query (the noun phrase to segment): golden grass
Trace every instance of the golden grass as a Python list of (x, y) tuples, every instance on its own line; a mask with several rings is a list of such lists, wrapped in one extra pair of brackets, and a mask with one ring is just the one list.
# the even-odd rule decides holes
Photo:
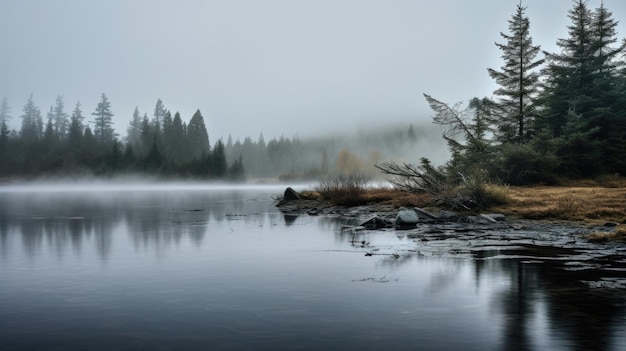
[(423, 207), (431, 203), (432, 201), (431, 197), (426, 194), (417, 194), (390, 188), (371, 188), (364, 192), (361, 197), (364, 202), (368, 204), (376, 203), (383, 204), (387, 204), (397, 208), (402, 206), (407, 207)]
[(560, 186), (516, 187), (508, 187), (507, 194), (509, 201), (505, 204), (491, 209), (497, 211), (528, 219), (550, 219), (582, 221), (596, 223), (602, 221), (612, 221), (620, 223), (626, 223), (626, 183), (620, 182), (618, 187), (616, 181), (612, 181), (609, 187), (594, 181), (586, 181)]
[[(610, 176), (595, 180), (572, 181), (560, 186), (527, 186), (523, 187), (487, 185), (486, 190), (494, 205), (484, 211), (499, 212), (509, 216), (526, 219), (541, 220), (562, 220), (583, 222), (589, 224), (602, 224), (608, 221), (626, 224), (626, 178), (614, 176)], [(426, 207), (434, 205), (431, 197), (426, 194), (414, 194), (390, 188), (365, 188), (356, 198), (352, 199), (349, 205), (386, 204), (396, 207)], [(302, 194), (305, 198), (321, 200), (322, 196), (317, 191), (309, 191)]]
[(610, 232), (596, 232), (591, 234), (586, 238), (591, 242), (601, 243), (606, 242), (626, 242), (626, 226), (621, 226), (617, 227), (614, 231)]
[[(418, 194), (406, 192), (391, 188), (367, 188), (354, 199), (351, 202), (352, 205), (363, 205), (374, 204), (391, 205), (396, 208), (401, 206), (408, 207), (423, 207), (433, 202), (428, 194)], [(308, 200), (315, 200), (322, 201), (324, 198), (320, 192), (312, 190), (313, 191), (304, 191), (300, 193), (302, 198)]]

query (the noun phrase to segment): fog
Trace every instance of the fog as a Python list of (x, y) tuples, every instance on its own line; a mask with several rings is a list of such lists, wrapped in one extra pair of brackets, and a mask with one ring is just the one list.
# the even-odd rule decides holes
[[(326, 0), (302, 1), (107, 0), (63, 0), (5, 0), (0, 3), (0, 40), (3, 46), (0, 58), (0, 97), (6, 97), (11, 107), (11, 127), (19, 129), (21, 110), (31, 93), (44, 115), (59, 94), (63, 96), (68, 114), (77, 101), (81, 102), (84, 114), (90, 119), (102, 92), (108, 95), (114, 115), (115, 130), (123, 137), (135, 107), (150, 116), (159, 97), (171, 112), (179, 111), (187, 121), (197, 108), (204, 114), (211, 140), (226, 139), (229, 134), (236, 140), (263, 134), (267, 140), (276, 137), (312, 137), (333, 132), (385, 126), (389, 123), (412, 124), (429, 121), (431, 114), (421, 94), (427, 93), (440, 100), (453, 103), (474, 97), (491, 96), (496, 87), (485, 69), (501, 67), (500, 53), (494, 43), (503, 41), (499, 33), (506, 30), (519, 0), (493, 0), (474, 2), (463, 0), (427, 1)], [(556, 39), (566, 37), (567, 15), (572, 1), (525, 0), (533, 38), (545, 50), (554, 51)], [(626, 4), (622, 0), (603, 0), (617, 18), (624, 18)], [(622, 37), (626, 33), (623, 22), (617, 30)], [(600, 0), (591, 0), (590, 6), (599, 6)]]

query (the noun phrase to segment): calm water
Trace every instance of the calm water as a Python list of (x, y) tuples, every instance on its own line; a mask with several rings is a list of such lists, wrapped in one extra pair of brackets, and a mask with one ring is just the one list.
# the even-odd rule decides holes
[[(174, 187), (132, 188), (110, 187), (90, 188), (0, 188), (0, 350), (384, 350), (626, 350), (626, 314), (622, 292), (587, 289), (563, 281), (561, 273), (544, 264), (532, 264), (510, 259), (483, 260), (419, 254), (419, 244), (396, 231), (364, 232), (355, 235), (341, 231), (341, 222), (335, 218), (309, 216), (285, 217), (273, 206), (272, 196), (282, 193), (283, 187)], [(365, 257), (366, 250), (352, 240), (369, 242), (381, 254)], [(390, 253), (403, 252), (397, 258)]]

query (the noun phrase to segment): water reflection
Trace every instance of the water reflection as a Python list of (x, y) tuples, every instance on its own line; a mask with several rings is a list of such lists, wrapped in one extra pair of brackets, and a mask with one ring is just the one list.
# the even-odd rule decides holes
[[(431, 345), (429, 349), (442, 349), (565, 350), (621, 350), (626, 346), (626, 302), (623, 289), (595, 289), (584, 283), (608, 276), (606, 271), (568, 269), (567, 262), (551, 258), (572, 252), (541, 253), (539, 248), (524, 247), (501, 249), (490, 247), (471, 251), (471, 255), (455, 257), (453, 252), (437, 257), (400, 231), (356, 231), (345, 225), (355, 224), (355, 220), (312, 216), (287, 216), (273, 209), (270, 194), (259, 195), (240, 191), (62, 194), (2, 194), (0, 201), (0, 253), (5, 265), (6, 285), (0, 288), (0, 320), (10, 316), (16, 326), (41, 332), (44, 328), (25, 327), (18, 321), (36, 319), (44, 308), (58, 314), (79, 311), (63, 321), (71, 327), (96, 310), (98, 322), (90, 326), (107, 325), (112, 334), (125, 332), (130, 324), (143, 343), (162, 337), (168, 329), (195, 340), (221, 340), (234, 348), (249, 347), (257, 335), (269, 335), (285, 344), (280, 347), (266, 339), (266, 348), (293, 348), (305, 338), (311, 347), (324, 336), (340, 342), (348, 334), (351, 341), (344, 349), (387, 347), (395, 349), (412, 349), (408, 345)], [(32, 281), (22, 277), (24, 268), (16, 249), (32, 263), (55, 264), (40, 257), (51, 255), (68, 262), (50, 270), (32, 273)], [(92, 252), (102, 266), (84, 268)], [(58, 282), (45, 275), (51, 272), (64, 278)], [(159, 326), (156, 331), (146, 326), (146, 319)], [(616, 270), (613, 277), (624, 279), (624, 270)], [(0, 330), (0, 336), (14, 335)], [(175, 256), (165, 263), (162, 257)], [(86, 284), (79, 279), (94, 279)]]

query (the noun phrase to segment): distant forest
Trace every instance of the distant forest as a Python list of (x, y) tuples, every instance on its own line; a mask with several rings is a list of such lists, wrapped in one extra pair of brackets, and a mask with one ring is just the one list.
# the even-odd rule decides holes
[(380, 128), (376, 131), (354, 131), (350, 134), (329, 136), (306, 140), (282, 137), (265, 141), (262, 134), (255, 141), (250, 137), (235, 141), (229, 136), (226, 142), (219, 138), (212, 146), (203, 116), (199, 110), (186, 123), (178, 112), (172, 114), (165, 106), (161, 99), (157, 100), (152, 116), (140, 113), (136, 107), (126, 131), (126, 137), (121, 139), (113, 128), (111, 103), (103, 93), (88, 122), (78, 101), (70, 114), (66, 110), (63, 96), (58, 96), (45, 118), (30, 96), (22, 109), (20, 131), (9, 130), (6, 123), (11, 116), (11, 108), (5, 98), (0, 105), (0, 178), (21, 177), (106, 176), (141, 174), (164, 178), (180, 178), (240, 181), (247, 179), (272, 178), (286, 180), (311, 180), (330, 172), (367, 174), (376, 177), (373, 165), (384, 157), (395, 159), (413, 149), (417, 143), (432, 143), (432, 126), (415, 131), (412, 126)]
[[(314, 178), (327, 173), (362, 173), (374, 175), (374, 165), (384, 162), (401, 162), (406, 168), (400, 174), (409, 176), (419, 171), (466, 180), (481, 177), (508, 184), (555, 183), (562, 178), (585, 178), (606, 175), (626, 175), (626, 40), (617, 38), (617, 21), (603, 3), (596, 9), (589, 8), (587, 1), (573, 0), (567, 38), (557, 40), (558, 52), (550, 53), (533, 44), (529, 20), (521, 3), (509, 22), (509, 33), (500, 33), (504, 42), (496, 44), (504, 64), (498, 69), (488, 69), (488, 74), (499, 86), (491, 98), (472, 98), (465, 108), (461, 103), (451, 105), (424, 94), (434, 113), (433, 123), (443, 130), (443, 140), (448, 146), (450, 160), (436, 170), (425, 156), (439, 143), (432, 138), (434, 128), (406, 126), (396, 129), (378, 130), (369, 134), (355, 131), (355, 142), (350, 143), (345, 136), (305, 140), (281, 137), (266, 142), (261, 134), (256, 141), (248, 137), (241, 141), (219, 139), (211, 146), (202, 114), (198, 111), (186, 123), (178, 113), (171, 114), (159, 99), (150, 118), (136, 109), (128, 127), (126, 139), (120, 139), (112, 126), (111, 104), (104, 93), (87, 124), (80, 103), (76, 103), (71, 115), (66, 112), (63, 99), (60, 95), (44, 118), (30, 96), (23, 108), (21, 131), (8, 130), (7, 123), (12, 111), (6, 99), (0, 104), (0, 177), (82, 174), (105, 175), (139, 173), (170, 177), (241, 180), (245, 178)], [(419, 155), (423, 156), (421, 169), (408, 165)], [(395, 166), (387, 170), (392, 174), (399, 168)]]

